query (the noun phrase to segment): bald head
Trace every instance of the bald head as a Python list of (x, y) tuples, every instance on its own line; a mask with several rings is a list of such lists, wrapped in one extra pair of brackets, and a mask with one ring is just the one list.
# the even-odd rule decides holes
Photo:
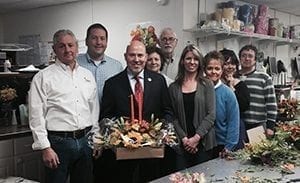
[(127, 44), (126, 50), (126, 54), (130, 48), (133, 47), (141, 47), (142, 49), (142, 46), (145, 50), (146, 53), (146, 48), (144, 44), (145, 43), (141, 43), (143, 42), (137, 40), (133, 40), (133, 42), (132, 40), (128, 46)]
[(146, 48), (144, 44), (142, 42), (135, 40), (134, 40), (128, 45), (126, 49), (126, 53), (124, 54), (127, 65), (129, 70), (135, 75), (136, 75), (141, 72), (144, 68), (147, 60)]

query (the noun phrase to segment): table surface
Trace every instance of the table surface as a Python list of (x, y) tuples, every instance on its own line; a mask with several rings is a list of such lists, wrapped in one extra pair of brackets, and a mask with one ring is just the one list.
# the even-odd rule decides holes
[[(235, 183), (239, 180), (236, 173), (238, 172), (240, 176), (249, 176), (253, 180), (257, 180), (265, 182), (271, 180), (275, 182), (281, 183), (285, 183), (290, 181), (293, 182), (300, 182), (300, 168), (296, 167), (293, 174), (282, 174), (278, 168), (272, 168), (267, 166), (253, 165), (246, 162), (241, 162), (237, 160), (227, 160), (218, 158), (189, 168), (179, 172), (195, 172), (204, 173), (206, 178), (207, 182), (228, 183)], [(169, 175), (152, 181), (152, 183), (166, 183), (170, 182)]]
[(26, 136), (31, 135), (31, 131), (28, 125), (12, 125), (8, 126), (1, 126), (0, 129), (0, 140), (2, 140), (14, 138)]
[(23, 177), (8, 177), (4, 179), (0, 178), (0, 183), (38, 183), (38, 182), (22, 178)]

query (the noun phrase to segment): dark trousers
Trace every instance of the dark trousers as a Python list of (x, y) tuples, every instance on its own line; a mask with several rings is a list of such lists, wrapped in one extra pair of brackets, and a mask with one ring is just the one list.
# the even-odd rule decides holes
[(176, 171), (176, 154), (175, 150), (168, 146), (165, 146), (164, 158), (160, 159), (160, 166), (159, 164), (160, 170), (160, 177), (162, 177), (170, 174)]
[(247, 135), (245, 124), (244, 120), (242, 119), (240, 119), (240, 123), (239, 136), (239, 140), (237, 145), (235, 146), (234, 150), (244, 149), (242, 148), (244, 148), (244, 144), (248, 142), (249, 142)]
[(159, 178), (159, 171), (160, 173), (159, 164), (159, 159), (150, 158), (152, 159), (147, 159), (127, 160), (118, 160), (117, 163), (119, 172), (118, 177), (119, 178), (118, 182), (127, 183), (141, 183), (148, 182), (155, 179)]
[(51, 146), (51, 148), (57, 153), (60, 163), (56, 169), (46, 168), (46, 183), (65, 183), (70, 175), (70, 183), (93, 183), (93, 177), (92, 170), (93, 172), (92, 157), (92, 150), (89, 146), (87, 141), (87, 137), (83, 137), (79, 139), (76, 139), (68, 137), (63, 137), (52, 135), (48, 136)]
[(152, 180), (160, 177), (160, 166), (159, 168), (160, 159), (147, 159), (125, 160), (116, 160), (115, 154), (112, 150), (108, 149), (103, 151), (101, 156), (96, 160), (94, 160), (94, 183), (103, 183), (107, 182), (112, 183), (139, 183), (148, 182)]
[[(118, 176), (117, 163), (116, 159), (115, 154), (111, 149), (104, 149), (100, 157), (98, 159), (94, 159), (94, 172), (93, 170), (94, 176), (94, 183), (117, 183), (118, 181)], [(113, 175), (115, 176), (110, 176)]]
[(213, 153), (212, 158), (214, 159), (219, 157), (220, 156), (220, 152), (222, 152), (225, 146), (223, 145), (219, 145), (215, 147), (214, 147), (212, 151), (213, 151), (212, 155)]
[[(188, 153), (188, 152), (184, 150), (184, 152), (179, 154), (179, 153), (177, 154), (176, 161), (176, 167), (177, 171), (179, 171), (196, 165), (210, 160), (211, 158), (212, 160), (212, 150), (206, 151), (204, 149), (202, 145), (200, 143), (198, 146), (198, 152), (194, 154)], [(181, 148), (183, 148), (182, 146)]]

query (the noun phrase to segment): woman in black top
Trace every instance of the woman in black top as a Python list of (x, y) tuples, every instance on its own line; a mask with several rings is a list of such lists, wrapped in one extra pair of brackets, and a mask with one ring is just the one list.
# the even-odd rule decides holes
[(238, 59), (233, 50), (225, 49), (224, 49), (220, 51), (224, 57), (225, 62), (223, 70), (224, 70), (222, 78), (225, 84), (226, 84), (234, 91), (239, 104), (240, 114), (240, 134), (239, 141), (235, 149), (236, 150), (241, 149), (244, 147), (244, 143), (248, 141), (245, 128), (245, 124), (243, 120), (243, 113), (247, 110), (249, 109), (250, 98), (250, 94), (246, 84), (242, 81), (238, 79), (239, 60)]
[(203, 57), (199, 50), (193, 45), (187, 45), (184, 49), (180, 58), (178, 68), (178, 73), (176, 77), (175, 82), (171, 84), (169, 88), (172, 105), (175, 117), (174, 125), (180, 142), (180, 148), (177, 149), (176, 160), (177, 170), (184, 169), (211, 159), (211, 150), (217, 145), (216, 142), (214, 127), (215, 115), (215, 96), (213, 82), (203, 77)]

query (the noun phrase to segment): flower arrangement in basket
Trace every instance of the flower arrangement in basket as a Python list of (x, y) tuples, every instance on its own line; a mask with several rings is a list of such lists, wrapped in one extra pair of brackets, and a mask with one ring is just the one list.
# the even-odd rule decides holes
[(178, 144), (173, 124), (169, 123), (165, 123), (165, 121), (159, 119), (155, 119), (153, 114), (151, 117), (151, 121), (149, 122), (142, 119), (142, 110), (139, 106), (139, 119), (134, 118), (133, 96), (131, 94), (131, 117), (121, 117), (114, 120), (105, 118), (99, 123), (103, 126), (99, 133), (95, 133), (91, 138), (92, 142), (94, 148), (98, 149), (105, 148), (115, 148), (138, 149), (144, 147), (163, 147), (164, 144), (168, 145), (172, 147)]
[(138, 40), (144, 43), (146, 47), (154, 47), (158, 45), (159, 41), (157, 37), (155, 32), (155, 28), (151, 25), (145, 28), (140, 25), (136, 25), (138, 26), (133, 30), (132, 30), (130, 34), (132, 38), (132, 40)]
[(7, 103), (13, 101), (17, 96), (16, 90), (13, 88), (11, 88), (7, 86), (1, 89), (0, 90), (0, 99), (1, 103)]
[(102, 129), (102, 133), (94, 134), (93, 141), (94, 147), (99, 148), (104, 148), (123, 147), (133, 149), (147, 146), (154, 147), (160, 147), (165, 144), (172, 146), (177, 144), (176, 137), (173, 126), (169, 123), (164, 126), (164, 121), (158, 119), (154, 119), (153, 114), (150, 122), (144, 121), (146, 120), (139, 121), (136, 119), (132, 120), (126, 117), (120, 117), (119, 119), (113, 120), (105, 118), (100, 122), (105, 124), (105, 130)]
[(0, 90), (0, 107), (1, 111), (0, 117), (9, 118), (9, 114), (13, 109), (13, 103), (17, 97), (17, 93), (15, 89), (7, 86), (6, 86), (1, 89)]

